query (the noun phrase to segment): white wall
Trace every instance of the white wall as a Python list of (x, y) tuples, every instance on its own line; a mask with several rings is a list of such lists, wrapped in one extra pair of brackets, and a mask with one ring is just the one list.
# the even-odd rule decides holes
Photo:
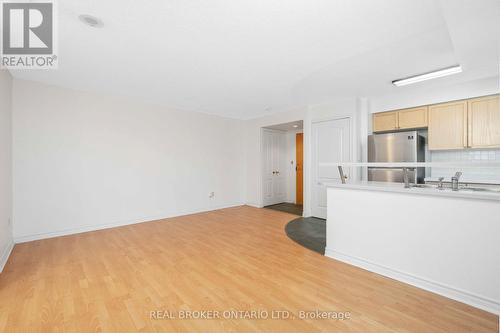
[(1, 272), (7, 260), (13, 245), (12, 236), (11, 218), (12, 196), (11, 171), (12, 160), (11, 159), (11, 131), (12, 129), (11, 114), (12, 79), (10, 73), (5, 70), (0, 70), (0, 272)]
[[(75, 91), (22, 80), (15, 80), (13, 90), (13, 195), (14, 239), (22, 241), (183, 214), (241, 204), (244, 200), (244, 150), (241, 137), (243, 121), (195, 113), (174, 111), (158, 106), (144, 104), (131, 100)], [(215, 191), (215, 198), (210, 200), (208, 194)]]
[(456, 198), (362, 190), (345, 188), (328, 188), (327, 244), (326, 255), (392, 278), (417, 286), (495, 313), (500, 313), (500, 263), (498, 259), (500, 226), (498, 219), (500, 215), (500, 201)]

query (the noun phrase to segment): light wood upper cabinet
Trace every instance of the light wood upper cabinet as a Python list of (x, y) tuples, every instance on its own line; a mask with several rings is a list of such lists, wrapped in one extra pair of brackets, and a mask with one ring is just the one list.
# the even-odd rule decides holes
[(399, 129), (423, 128), (428, 126), (428, 106), (423, 106), (425, 107), (420, 107), (402, 110), (398, 111), (398, 120), (399, 124), (398, 125)]
[(376, 113), (373, 114), (373, 132), (378, 132), (399, 130), (406, 129), (422, 128), (427, 127), (428, 107), (424, 106), (425, 107), (420, 107), (395, 111)]
[(472, 148), (485, 148), (500, 147), (500, 95), (497, 95), (468, 100), (468, 146)]
[(394, 130), (398, 129), (398, 113), (394, 111), (394, 112), (373, 113), (373, 132), (378, 132)]
[(467, 147), (467, 101), (459, 101), (433, 105), (429, 106), (429, 110), (428, 114), (429, 120), (428, 132), (429, 146), (429, 150), (450, 149), (462, 149)]

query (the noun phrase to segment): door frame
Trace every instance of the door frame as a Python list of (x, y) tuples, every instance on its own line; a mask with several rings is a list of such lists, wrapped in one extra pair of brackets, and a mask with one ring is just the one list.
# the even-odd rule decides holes
[[(304, 177), (305, 179), (304, 170), (304, 133), (303, 131), (301, 132), (296, 132), (295, 135), (295, 190), (295, 204), (303, 206), (304, 202)], [(298, 151), (297, 139), (300, 135), (302, 139), (302, 142), (301, 147), (302, 145), (301, 159), (302, 176), (301, 183), (302, 181), (301, 188), (301, 202), (299, 203), (298, 196), (299, 192), (298, 187), (299, 189), (298, 168), (299, 164), (299, 160), (297, 157), (299, 156)]]

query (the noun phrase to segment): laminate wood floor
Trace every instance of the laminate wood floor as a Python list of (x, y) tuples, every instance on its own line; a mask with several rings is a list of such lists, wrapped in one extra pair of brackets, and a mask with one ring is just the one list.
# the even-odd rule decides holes
[[(286, 236), (283, 226), (297, 216), (277, 211), (244, 206), (116, 228), (20, 244), (16, 245), (0, 279), (0, 332), (140, 332), (355, 332), (498, 332), (498, 317), (494, 315), (422, 290), (322, 256), (297, 244)], [(327, 311), (330, 316), (337, 314), (350, 315), (350, 319), (298, 319), (300, 311)], [(200, 314), (199, 310), (211, 311), (214, 317), (218, 312), (221, 319), (171, 319), (182, 314)], [(265, 317), (267, 312), (268, 319), (226, 319), (224, 316)], [(289, 314), (289, 319), (270, 319), (272, 315), (282, 318)], [(156, 317), (151, 319), (152, 310)]]

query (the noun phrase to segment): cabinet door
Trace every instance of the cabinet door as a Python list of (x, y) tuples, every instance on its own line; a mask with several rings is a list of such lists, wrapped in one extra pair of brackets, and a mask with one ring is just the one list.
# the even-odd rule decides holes
[(429, 126), (428, 130), (429, 142), (429, 149), (432, 150), (458, 149), (462, 149), (467, 146), (467, 101), (456, 101), (458, 102), (453, 102), (434, 105), (429, 106), (429, 110), (428, 114), (429, 118)]
[(469, 125), (468, 142), (469, 146), (473, 148), (477, 148), (500, 147), (500, 95), (486, 97), (469, 100), (468, 105), (468, 127)]
[(428, 120), (427, 122), (428, 114), (428, 106), (421, 107), (408, 109), (399, 111), (398, 117), (399, 129), (423, 128), (428, 126)]
[(380, 113), (374, 113), (373, 116), (373, 132), (379, 132), (392, 130), (396, 130), (398, 127), (398, 113), (396, 112), (384, 112)]

